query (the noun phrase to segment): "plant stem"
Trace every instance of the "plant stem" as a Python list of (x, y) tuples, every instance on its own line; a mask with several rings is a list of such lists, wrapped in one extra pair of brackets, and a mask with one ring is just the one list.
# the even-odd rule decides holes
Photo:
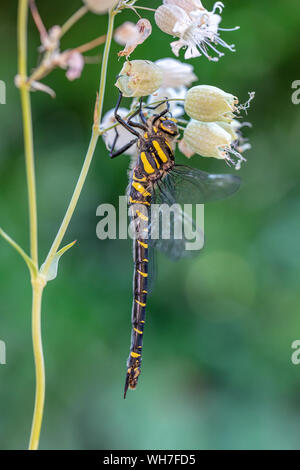
[(31, 259), (34, 265), (34, 269), (31, 269), (32, 295), (32, 332), (35, 366), (36, 382), (35, 405), (29, 449), (37, 449), (38, 445), (43, 413), (45, 392), (45, 377), (43, 353), (41, 334), (41, 304), (43, 288), (45, 283), (42, 277), (37, 273), (38, 267), (38, 241), (35, 172), (33, 142), (32, 119), (29, 85), (26, 83), (27, 75), (27, 30), (28, 8), (28, 0), (19, 0), (18, 13), (18, 56), (20, 83), (21, 102), (23, 122), (24, 143), (29, 205), (30, 235)]
[(26, 83), (27, 73), (27, 29), (28, 7), (28, 0), (19, 0), (18, 17), (18, 65), (20, 80), (20, 90), (22, 111), (24, 140), (25, 158), (28, 193), (30, 230), (30, 247), (31, 257), (37, 268), (38, 266), (38, 244), (37, 221), (36, 190), (33, 142), (32, 120), (30, 96), (29, 88)]
[(106, 84), (107, 71), (108, 61), (110, 50), (113, 35), (114, 19), (116, 14), (112, 9), (109, 13), (109, 21), (108, 26), (107, 37), (104, 51), (100, 77), (99, 91), (98, 96), (97, 120), (96, 123), (97, 128), (96, 130), (98, 134), (98, 128), (100, 124), (102, 116), (103, 107)]
[(37, 277), (32, 283), (32, 332), (33, 346), (35, 365), (36, 383), (35, 398), (35, 402), (33, 418), (29, 446), (29, 450), (37, 450), (38, 448), (43, 415), (45, 396), (45, 372), (43, 352), (41, 328), (41, 308), (43, 288), (45, 284), (41, 278)]
[(132, 7), (130, 6), (126, 7), (129, 8), (131, 8), (145, 10), (152, 11), (156, 11), (155, 9), (147, 7), (137, 6), (133, 5)]
[(102, 44), (106, 41), (106, 35), (103, 35), (89, 42), (75, 48), (71, 51), (76, 51), (82, 53), (82, 54), (93, 49), (98, 46)]
[(109, 18), (107, 36), (103, 57), (100, 80), (98, 99), (98, 103), (96, 111), (96, 120), (95, 120), (89, 145), (79, 178), (74, 191), (72, 197), (61, 225), (50, 249), (45, 262), (43, 266), (42, 273), (47, 274), (48, 270), (65, 234), (75, 209), (83, 187), (87, 176), (94, 153), (99, 136), (99, 126), (101, 121), (106, 81), (109, 54), (112, 38), (115, 13), (112, 9), (109, 13)]
[[(37, 222), (36, 194), (34, 160), (32, 121), (30, 97), (30, 85), (27, 81), (27, 34), (28, 0), (19, 0), (18, 15), (18, 50), (20, 87), (24, 133), (25, 156), (28, 190), (30, 225), (30, 235), (31, 255), (36, 271), (32, 270), (32, 333), (36, 380), (35, 404), (29, 446), (29, 450), (36, 450), (38, 447), (43, 415), (45, 396), (45, 373), (41, 329), (41, 311), (42, 295), (46, 282), (46, 276), (52, 260), (56, 253), (64, 236), (75, 209), (89, 170), (99, 136), (99, 125), (101, 120), (106, 81), (108, 61), (113, 31), (115, 13), (112, 9), (109, 13), (108, 31), (102, 65), (96, 116), (88, 149), (73, 195), (64, 218), (41, 271), (38, 274), (38, 245)], [(72, 21), (67, 22), (63, 28), (64, 33), (81, 16), (85, 13), (85, 7), (83, 7), (80, 14), (74, 15)]]

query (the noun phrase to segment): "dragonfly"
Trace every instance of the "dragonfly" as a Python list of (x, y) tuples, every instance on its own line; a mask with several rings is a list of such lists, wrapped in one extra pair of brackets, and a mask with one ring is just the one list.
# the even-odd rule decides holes
[[(127, 362), (127, 367), (124, 394), (125, 399), (128, 390), (136, 388), (141, 371), (143, 339), (146, 316), (147, 299), (149, 293), (154, 254), (156, 249), (164, 252), (173, 259), (179, 259), (188, 255), (184, 238), (180, 239), (174, 237), (171, 230), (169, 238), (164, 238), (160, 232), (155, 238), (151, 238), (152, 228), (155, 222), (150, 212), (151, 206), (155, 204), (164, 204), (170, 206), (174, 204), (179, 208), (184, 204), (202, 204), (228, 197), (238, 190), (241, 182), (238, 176), (230, 174), (211, 174), (188, 166), (176, 164), (175, 159), (174, 145), (179, 135), (178, 122), (170, 115), (168, 99), (164, 100), (165, 108), (160, 112), (145, 116), (141, 97), (138, 109), (129, 118), (122, 118), (118, 112), (123, 96), (120, 92), (114, 114), (116, 121), (134, 136), (131, 140), (119, 149), (115, 150), (118, 137), (118, 132), (116, 127), (116, 135), (110, 151), (110, 157), (114, 158), (122, 154), (132, 146), (136, 145), (138, 156), (137, 161), (131, 171), (128, 189), (128, 203), (130, 208), (131, 220), (134, 224), (135, 234), (133, 241), (134, 274), (133, 283), (133, 298), (131, 320), (132, 326), (130, 352)], [(146, 106), (147, 109), (154, 110), (163, 105), (161, 101), (158, 106)], [(195, 227), (195, 221), (190, 217), (190, 224)]]

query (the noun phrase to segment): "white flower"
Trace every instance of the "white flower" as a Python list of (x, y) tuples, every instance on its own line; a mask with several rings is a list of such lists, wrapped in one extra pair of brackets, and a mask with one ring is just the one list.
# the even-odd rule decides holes
[(163, 4), (168, 5), (175, 5), (183, 9), (189, 14), (189, 13), (198, 9), (205, 10), (200, 0), (163, 0)]
[[(193, 71), (193, 66), (189, 64), (185, 64), (173, 58), (164, 58), (156, 61), (155, 64), (159, 66), (163, 73), (163, 79), (161, 87), (149, 97), (148, 104), (153, 103), (165, 98), (173, 99), (177, 99), (179, 102), (173, 101), (169, 102), (171, 114), (175, 117), (179, 117), (184, 114), (183, 101), (185, 98), (187, 92), (187, 88), (193, 81), (197, 80), (197, 78)], [(163, 104), (154, 111), (158, 113), (165, 109), (165, 104)]]
[[(177, 99), (179, 101), (169, 101), (170, 111), (174, 117), (179, 117), (184, 114), (183, 101), (185, 98), (187, 92), (187, 88), (193, 81), (197, 80), (197, 78), (193, 71), (193, 66), (183, 63), (178, 60), (171, 58), (164, 58), (156, 61), (155, 64), (159, 66), (163, 73), (163, 79), (161, 87), (149, 97), (148, 104), (156, 102), (160, 99), (168, 98), (173, 100)], [(163, 104), (155, 110), (160, 113), (165, 108), (165, 104)]]
[(181, 61), (171, 58), (163, 58), (165, 59), (160, 59), (155, 62), (163, 71), (163, 81), (161, 87), (164, 88), (179, 88), (183, 86), (190, 86), (192, 82), (196, 81), (197, 77), (193, 71), (193, 66), (189, 64), (183, 63)]
[[(134, 136), (122, 126), (118, 125), (117, 127), (109, 130), (102, 136), (107, 148), (110, 150), (113, 144), (116, 134), (115, 128), (119, 135), (114, 151), (118, 150), (132, 140)], [(112, 109), (106, 113), (103, 118), (100, 128), (104, 129), (109, 127), (116, 123), (114, 115), (114, 109)], [(126, 150), (125, 154), (132, 156), (136, 154), (137, 150), (136, 145), (134, 145), (127, 150)], [(125, 118), (129, 114), (129, 110), (125, 108), (119, 108), (118, 113), (121, 117)]]
[[(194, 120), (191, 120), (186, 128), (184, 132), (184, 141), (187, 146), (196, 153), (204, 157), (211, 157), (219, 159), (223, 159), (229, 164), (233, 164), (237, 170), (240, 169), (241, 162), (246, 160), (236, 149), (234, 145), (234, 141), (232, 135), (215, 122), (202, 122)], [(237, 162), (234, 161), (233, 157), (237, 158)]]
[[(179, 117), (183, 115), (184, 113), (183, 101), (186, 95), (187, 90), (188, 89), (184, 86), (177, 88), (173, 88), (169, 87), (165, 88), (161, 87), (154, 93), (149, 97), (147, 102), (149, 105), (158, 101), (163, 100), (166, 98), (171, 99), (176, 99), (180, 101), (169, 101), (170, 112), (174, 118)], [(166, 108), (165, 102), (153, 112), (158, 113), (162, 111)]]
[[(210, 60), (216, 61), (224, 54), (216, 49), (215, 45), (219, 45), (234, 52), (234, 45), (229, 45), (220, 37), (219, 30), (225, 30), (218, 27), (221, 20), (221, 16), (215, 13), (218, 9), (221, 14), (224, 5), (220, 2), (216, 2), (211, 12), (205, 9), (200, 1), (194, 0), (164, 0), (162, 5), (155, 11), (155, 21), (160, 29), (168, 34), (179, 37), (179, 40), (172, 42), (171, 47), (174, 54), (178, 57), (181, 47), (187, 48), (185, 54), (185, 59), (201, 56), (203, 54)], [(218, 56), (212, 58), (209, 53), (209, 48)], [(232, 30), (238, 29), (234, 27)]]

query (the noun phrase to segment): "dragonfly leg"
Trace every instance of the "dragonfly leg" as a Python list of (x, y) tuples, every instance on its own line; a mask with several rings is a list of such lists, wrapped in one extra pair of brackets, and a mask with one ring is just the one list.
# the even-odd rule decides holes
[(168, 103), (168, 99), (166, 96), (165, 99), (160, 101), (157, 105), (153, 106), (149, 106), (151, 105), (144, 107), (147, 109), (154, 110), (156, 109), (166, 102)]
[[(140, 103), (139, 107), (134, 113), (127, 121), (127, 123), (133, 127), (139, 128), (145, 131), (147, 131), (147, 123), (144, 116), (142, 112), (142, 98), (140, 98)], [(138, 113), (140, 117), (143, 123), (143, 124), (132, 121), (133, 118), (138, 115)]]
[(115, 137), (111, 148), (110, 149), (110, 155), (114, 152), (118, 138), (119, 138), (119, 133), (116, 127), (115, 128)]
[(170, 109), (170, 105), (168, 100), (166, 98), (166, 109), (162, 111), (162, 112), (157, 115), (156, 114), (152, 122), (152, 125), (155, 125), (156, 121), (160, 119), (160, 118), (168, 113)]
[(116, 120), (125, 128), (131, 133), (137, 137), (140, 137), (140, 134), (121, 117), (118, 113), (119, 108), (122, 100), (123, 95), (122, 92), (120, 92), (116, 107), (115, 108), (114, 115)]
[(110, 155), (109, 153), (110, 158), (114, 158), (120, 155), (130, 148), (130, 147), (136, 143), (138, 139), (136, 138), (132, 140), (126, 144), (121, 148), (114, 152), (114, 148), (116, 139), (115, 137), (115, 140), (111, 150), (110, 151)]
[(146, 119), (142, 110), (142, 96), (140, 99), (139, 114), (141, 121), (145, 124), (143, 125), (147, 126), (147, 119)]

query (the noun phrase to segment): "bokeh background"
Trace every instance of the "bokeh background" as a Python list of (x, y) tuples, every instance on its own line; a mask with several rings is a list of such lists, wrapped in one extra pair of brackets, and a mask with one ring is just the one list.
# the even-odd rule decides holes
[[(205, 219), (206, 246), (202, 254), (194, 259), (174, 263), (160, 255), (157, 283), (149, 302), (144, 342), (143, 373), (137, 390), (124, 401), (122, 396), (130, 336), (132, 265), (130, 241), (99, 241), (96, 237), (96, 208), (102, 202), (117, 204), (127, 185), (128, 156), (110, 161), (103, 143), (99, 143), (86, 185), (64, 242), (78, 239), (78, 244), (62, 259), (58, 278), (46, 288), (43, 305), (43, 332), (47, 377), (46, 409), (40, 445), (44, 449), (298, 449), (300, 440), (300, 367), (291, 363), (291, 343), (300, 337), (300, 241), (299, 137), (300, 107), (291, 103), (292, 81), (300, 79), (299, 52), (300, 7), (298, 0), (252, 1), (231, 0), (226, 2), (222, 27), (242, 26), (239, 32), (223, 33), (225, 39), (236, 44), (236, 53), (228, 53), (217, 63), (210, 63), (204, 58), (191, 60), (200, 83), (215, 85), (246, 100), (249, 91), (256, 90), (256, 97), (248, 116), (254, 128), (246, 131), (251, 140), (252, 148), (240, 173), (244, 182), (241, 191), (231, 199), (206, 206)], [(60, 69), (44, 81), (57, 92), (55, 101), (43, 93), (32, 94), (36, 153), (40, 246), (40, 257), (44, 257), (59, 225), (78, 175), (88, 143), (100, 65), (86, 65), (81, 79), (70, 84)], [(34, 394), (34, 376), (30, 313), (31, 295), (27, 271), (21, 259), (4, 241), (0, 239), (0, 338), (7, 344), (7, 364), (0, 366), (0, 448), (5, 449), (26, 448), (30, 431)], [(1, 0), (0, 77), (7, 85), (7, 105), (0, 105), (0, 225), (27, 249), (28, 245), (27, 206), (19, 96), (14, 84), (16, 69), (16, 2)], [(64, 38), (62, 48), (74, 47), (105, 33), (107, 17), (88, 14)], [(154, 60), (172, 56), (169, 44), (172, 38), (160, 32), (153, 22), (153, 34), (131, 57)], [(65, 2), (37, 2), (47, 27), (64, 22), (81, 4), (80, 0)], [(121, 46), (113, 43), (104, 110), (112, 109), (118, 97), (113, 81), (122, 66), (116, 55)], [(194, 157), (189, 163), (210, 172), (231, 172), (223, 162)], [(36, 66), (39, 38), (31, 20), (29, 28), (30, 67)], [(132, 11), (117, 16), (116, 24), (137, 19)], [(140, 5), (157, 7), (161, 2), (144, 0)], [(214, 2), (207, 0), (204, 5), (210, 8)], [(145, 17), (152, 19), (152, 12), (145, 12)]]

